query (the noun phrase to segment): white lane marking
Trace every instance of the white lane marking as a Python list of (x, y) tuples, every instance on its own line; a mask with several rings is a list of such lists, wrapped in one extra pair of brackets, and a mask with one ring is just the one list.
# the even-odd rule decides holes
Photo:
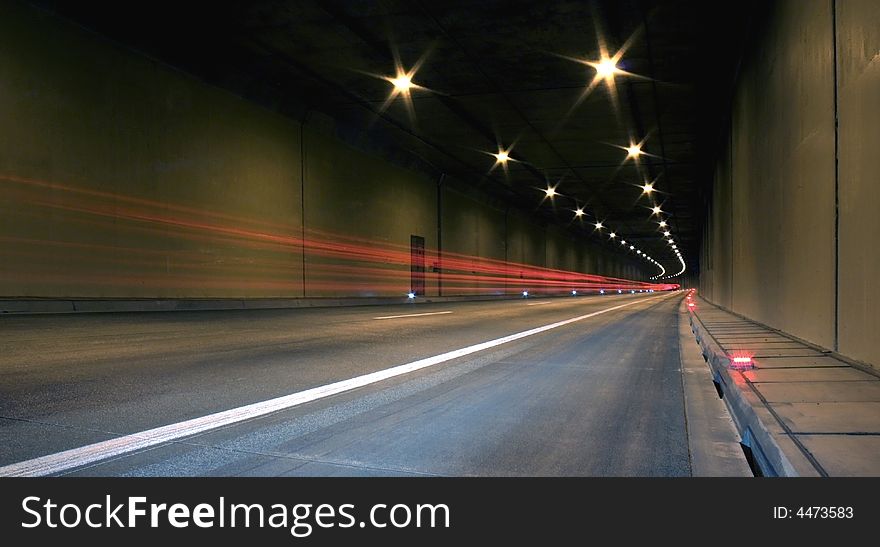
[(108, 440), (0, 467), (0, 477), (11, 476), (40, 476), (59, 473), (132, 452), (149, 448), (208, 431), (252, 419), (365, 386), (530, 336), (639, 303), (668, 296), (664, 295), (636, 300), (587, 314), (502, 337), (405, 364), (264, 401)]
[(538, 305), (549, 304), (553, 302), (549, 301), (542, 301), (544, 302), (538, 302), (528, 303), (525, 305), (529, 306)]
[(400, 315), (374, 317), (373, 320), (383, 320), (390, 319), (411, 317), (426, 316), (446, 314), (450, 314), (454, 312), (451, 311), (442, 311), (438, 312), (434, 312), (420, 313)]

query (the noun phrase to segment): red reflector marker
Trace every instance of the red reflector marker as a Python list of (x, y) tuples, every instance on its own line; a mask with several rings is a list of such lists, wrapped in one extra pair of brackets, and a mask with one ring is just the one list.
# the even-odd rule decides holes
[(754, 362), (750, 356), (731, 356), (731, 365), (730, 363), (731, 368), (739, 370), (748, 370), (754, 368)]

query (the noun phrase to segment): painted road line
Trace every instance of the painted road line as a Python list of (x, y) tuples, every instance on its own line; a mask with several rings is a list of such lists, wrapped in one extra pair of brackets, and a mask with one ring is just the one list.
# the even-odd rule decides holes
[(372, 319), (376, 320), (381, 320), (401, 318), (411, 317), (428, 316), (434, 315), (449, 314), (454, 313), (451, 311), (441, 311), (437, 312), (433, 312), (421, 313), (398, 315), (387, 316), (375, 317)]
[(42, 476), (60, 473), (133, 452), (146, 449), (226, 426), (267, 415), (422, 369), (461, 357), (636, 304), (669, 296), (667, 294), (636, 300), (587, 314), (509, 335), (434, 356), (291, 394), (140, 432), (0, 467), (0, 476)]
[(540, 302), (527, 303), (526, 306), (540, 305), (549, 304), (553, 302), (551, 301), (544, 301)]

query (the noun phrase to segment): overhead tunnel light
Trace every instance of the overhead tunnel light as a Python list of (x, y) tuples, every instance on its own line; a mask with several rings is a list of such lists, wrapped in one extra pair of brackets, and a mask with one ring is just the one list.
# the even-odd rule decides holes
[(590, 63), (596, 71), (596, 76), (603, 79), (611, 79), (616, 74), (620, 72), (614, 60), (609, 58), (604, 58), (596, 63)]
[(390, 79), (390, 81), (394, 87), (398, 92), (403, 93), (408, 92), (413, 86), (410, 75), (406, 74), (401, 74), (394, 78)]

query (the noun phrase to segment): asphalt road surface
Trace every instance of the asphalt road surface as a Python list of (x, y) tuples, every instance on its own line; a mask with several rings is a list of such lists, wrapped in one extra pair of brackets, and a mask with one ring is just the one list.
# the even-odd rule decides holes
[[(70, 450), (44, 470), (51, 474), (116, 476), (265, 475), (640, 476), (688, 476), (691, 472), (679, 345), (678, 313), (682, 292), (560, 298), (316, 309), (21, 316), (0, 317), (0, 467), (0, 475), (10, 473), (9, 465)], [(313, 389), (444, 354), (424, 368), (373, 381), (370, 376), (355, 388), (328, 395)], [(245, 411), (222, 423), (210, 415), (310, 390), (305, 402), (286, 401), (275, 411), (252, 415)], [(170, 436), (138, 445), (139, 433), (164, 426)], [(448, 354), (469, 347), (467, 355)], [(194, 435), (193, 423), (205, 427)]]

